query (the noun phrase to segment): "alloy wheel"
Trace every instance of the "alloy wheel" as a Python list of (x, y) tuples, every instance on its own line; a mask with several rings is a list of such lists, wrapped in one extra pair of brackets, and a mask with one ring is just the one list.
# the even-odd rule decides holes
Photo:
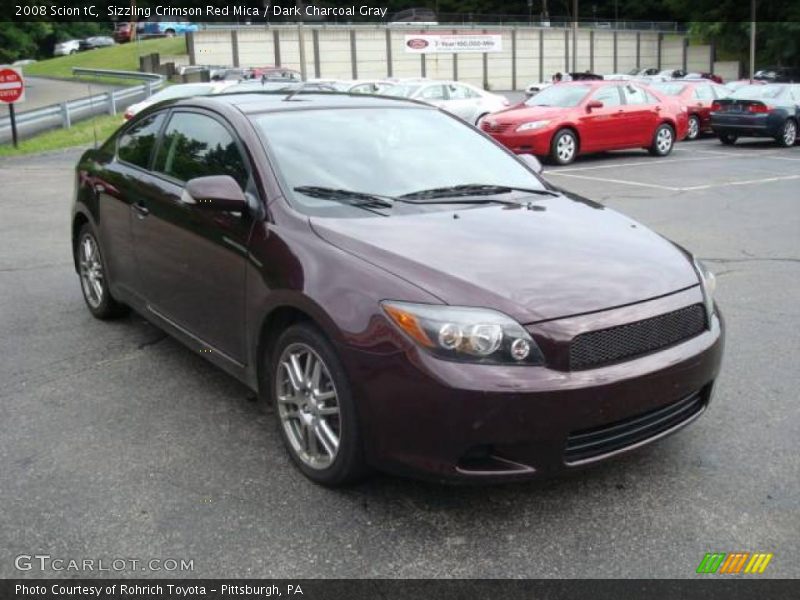
[(689, 125), (687, 137), (688, 139), (693, 140), (697, 138), (699, 134), (699, 120), (695, 117), (691, 117), (689, 120)]
[(571, 135), (565, 134), (560, 136), (557, 142), (556, 149), (559, 160), (565, 163), (572, 161), (575, 151), (575, 140)]
[(672, 145), (673, 141), (672, 130), (668, 127), (663, 127), (658, 130), (656, 141), (656, 145), (658, 149), (661, 154), (666, 154), (670, 149)]
[(93, 236), (86, 234), (81, 238), (79, 248), (79, 270), (83, 292), (87, 302), (92, 308), (97, 309), (103, 301), (104, 297), (104, 288), (103, 290), (104, 276), (103, 269), (97, 244)]
[(278, 374), (276, 378), (276, 400), (279, 419), (294, 453), (306, 465), (314, 469), (326, 469), (334, 462), (339, 450), (341, 434), (341, 424), (337, 391), (328, 367), (319, 355), (309, 346), (303, 343), (293, 343), (286, 347), (278, 362)]
[(794, 121), (788, 120), (784, 126), (783, 139), (784, 145), (788, 147), (793, 145), (796, 141), (797, 129), (796, 125)]

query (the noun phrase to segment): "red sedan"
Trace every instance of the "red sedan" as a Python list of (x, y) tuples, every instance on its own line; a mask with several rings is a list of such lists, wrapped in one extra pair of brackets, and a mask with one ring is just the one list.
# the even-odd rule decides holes
[(617, 81), (583, 81), (556, 84), (550, 87), (515, 107), (489, 115), (480, 122), (480, 128), (517, 154), (531, 154), (552, 159), (557, 164), (569, 164), (579, 154), (633, 148), (647, 148), (654, 156), (666, 156), (671, 152), (674, 142), (686, 137), (688, 126), (687, 111), (677, 101), (647, 87), (633, 82)]
[(676, 98), (688, 110), (688, 129), (687, 140), (695, 140), (702, 132), (711, 133), (711, 106), (716, 99), (728, 97), (731, 92), (722, 85), (718, 85), (710, 81), (690, 81), (676, 80), (674, 81), (651, 83), (651, 87), (668, 96)]

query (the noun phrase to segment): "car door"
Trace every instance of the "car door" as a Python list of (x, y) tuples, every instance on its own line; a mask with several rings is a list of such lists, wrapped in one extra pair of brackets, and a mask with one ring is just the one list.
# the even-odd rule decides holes
[(244, 332), (245, 271), (249, 238), (254, 221), (248, 212), (208, 211), (182, 200), (185, 183), (196, 177), (215, 175), (231, 175), (248, 194), (255, 194), (248, 163), (240, 141), (227, 123), (213, 114), (198, 110), (178, 109), (171, 113), (160, 140), (153, 165), (153, 174), (160, 182), (159, 194), (148, 197), (132, 224), (139, 277), (149, 310), (195, 338), (201, 344), (240, 365), (245, 363)]
[[(619, 86), (603, 86), (591, 93), (583, 105), (583, 113), (579, 118), (579, 132), (581, 147), (583, 151), (589, 152), (612, 149), (620, 146), (623, 133), (622, 123), (623, 115), (622, 97)], [(587, 105), (595, 100), (603, 103), (603, 107), (589, 109)]]
[(481, 106), (480, 104), (481, 96), (466, 86), (455, 83), (447, 85), (448, 100), (445, 107), (448, 111), (466, 121), (474, 124), (478, 116)]
[(642, 88), (636, 85), (629, 83), (622, 87), (624, 101), (621, 138), (624, 147), (636, 147), (649, 146), (653, 138), (656, 126), (660, 119), (660, 114), (663, 110), (660, 102), (653, 95), (649, 94)]
[(107, 269), (115, 287), (124, 288), (125, 292), (134, 294), (138, 291), (137, 272), (135, 262), (131, 227), (132, 213), (137, 205), (154, 190), (149, 179), (148, 171), (157, 139), (166, 119), (166, 112), (159, 112), (127, 125), (117, 137), (109, 150), (110, 159), (103, 168), (81, 174), (92, 187), (97, 198), (98, 214), (97, 224)]
[(443, 108), (449, 112), (448, 103), (449, 97), (445, 86), (441, 84), (432, 84), (424, 86), (418, 90), (414, 97), (427, 103)]

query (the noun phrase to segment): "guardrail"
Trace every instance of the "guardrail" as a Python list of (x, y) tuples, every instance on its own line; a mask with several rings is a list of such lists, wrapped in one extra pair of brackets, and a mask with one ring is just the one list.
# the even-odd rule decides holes
[[(106, 77), (110, 78), (140, 80), (141, 84), (91, 95), (86, 97), (47, 106), (27, 111), (16, 113), (16, 123), (21, 138), (28, 137), (35, 133), (49, 129), (68, 128), (76, 121), (102, 114), (114, 115), (121, 109), (148, 97), (164, 85), (165, 77), (159, 74), (103, 69), (94, 69), (74, 67), (73, 74), (77, 76)], [(11, 140), (11, 130), (10, 117), (0, 117), (0, 143)]]

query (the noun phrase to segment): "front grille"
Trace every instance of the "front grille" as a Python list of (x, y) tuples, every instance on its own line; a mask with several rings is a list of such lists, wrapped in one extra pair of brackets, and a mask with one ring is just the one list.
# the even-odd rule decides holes
[(483, 120), (481, 124), (483, 130), (490, 133), (502, 133), (509, 129), (512, 123), (498, 123), (490, 124)]
[(702, 411), (705, 403), (703, 391), (698, 391), (677, 402), (643, 414), (603, 426), (571, 433), (568, 437), (565, 452), (565, 462), (576, 463), (601, 456), (651, 438), (680, 424)]
[(611, 328), (580, 334), (571, 341), (569, 352), (569, 362), (571, 370), (585, 369), (620, 361), (653, 352), (678, 343), (700, 334), (707, 327), (705, 307), (701, 304), (697, 304), (648, 319)]

